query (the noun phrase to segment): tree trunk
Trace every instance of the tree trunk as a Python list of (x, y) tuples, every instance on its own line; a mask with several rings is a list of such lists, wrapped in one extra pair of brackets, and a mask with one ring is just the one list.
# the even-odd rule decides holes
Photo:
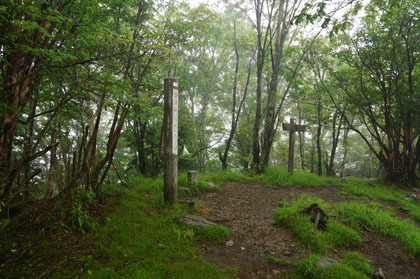
[(322, 176), (322, 156), (321, 137), (322, 130), (321, 115), (321, 103), (320, 98), (319, 96), (317, 107), (318, 126), (316, 138), (317, 150), (317, 156), (318, 154), (317, 163), (317, 174), (321, 176)]
[[(48, 187), (47, 194), (45, 194), (49, 197), (52, 197), (53, 191), (53, 186), (54, 186), (57, 168), (57, 160), (56, 155), (57, 157), (56, 147), (55, 147), (51, 149), (50, 154), (50, 166), (48, 176)], [(51, 133), (51, 145), (55, 144), (56, 140), (57, 119), (56, 119), (52, 128)]]
[(245, 86), (244, 93), (237, 111), (236, 110), (237, 82), (239, 67), (239, 53), (237, 45), (236, 36), (236, 24), (234, 21), (234, 44), (236, 60), (234, 76), (234, 82), (232, 96), (233, 101), (231, 115), (232, 119), (231, 120), (231, 127), (228, 139), (227, 139), (223, 156), (219, 153), (219, 157), (221, 161), (223, 170), (228, 167), (227, 160), (228, 154), (238, 123), (241, 111), (244, 105), (248, 90), (251, 74), (251, 64), (254, 57), (251, 57), (249, 63), (247, 80)]
[[(305, 150), (305, 136), (303, 132), (298, 132), (299, 136), (299, 146), (301, 161), (301, 166), (303, 171), (305, 171), (307, 166)], [(302, 125), (302, 112), (301, 108), (299, 104), (297, 104), (298, 112), (298, 117), (299, 117), (298, 121), (298, 125)]]
[(342, 162), (340, 168), (340, 177), (344, 177), (345, 173), (345, 169), (347, 161), (348, 147), (348, 140), (349, 128), (346, 128), (345, 132), (344, 133), (343, 140), (343, 144), (344, 152)]
[(263, 141), (261, 152), (261, 155), (259, 167), (259, 172), (262, 172), (266, 166), (268, 166), (271, 149), (274, 137), (275, 129), (274, 129), (276, 118), (276, 105), (277, 89), (282, 56), (283, 48), (283, 44), (285, 39), (286, 33), (286, 25), (282, 24), (284, 20), (284, 0), (280, 0), (279, 7), (277, 22), (277, 29), (275, 39), (274, 54), (272, 64), (272, 72), (270, 84), (268, 92), (267, 104), (265, 116), (263, 136), (262, 135)]

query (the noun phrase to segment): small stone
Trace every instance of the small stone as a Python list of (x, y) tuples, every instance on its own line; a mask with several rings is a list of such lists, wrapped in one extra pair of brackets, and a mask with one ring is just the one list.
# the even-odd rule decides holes
[(206, 182), (206, 184), (212, 188), (216, 187), (216, 184), (212, 182)]
[(418, 188), (413, 188), (413, 192), (414, 191), (418, 193), (420, 193), (420, 189)]
[(216, 224), (203, 218), (199, 216), (189, 215), (185, 215), (187, 216), (180, 217), (176, 217), (174, 220), (178, 223), (193, 227), (200, 228), (210, 227), (216, 225)]
[(383, 273), (381, 268), (377, 268), (379, 269), (375, 271), (372, 276), (372, 279), (385, 279), (385, 277)]
[(414, 198), (412, 196), (407, 194), (403, 199), (406, 200), (411, 200)]
[(288, 256), (292, 255), (292, 253), (288, 250), (284, 250), (283, 253), (283, 255)]
[(413, 198), (417, 198), (417, 196), (418, 195), (414, 194), (409, 195)]
[(277, 275), (278, 274), (282, 273), (281, 272), (281, 270), (275, 269), (273, 269), (272, 272)]
[(226, 246), (231, 247), (235, 244), (234, 243), (233, 240), (228, 240), (225, 244)]
[(245, 247), (241, 247), (242, 250), (245, 250)]
[(337, 260), (330, 258), (326, 257), (322, 257), (315, 263), (316, 267), (320, 268), (321, 269), (326, 269), (332, 265), (338, 262), (337, 261)]

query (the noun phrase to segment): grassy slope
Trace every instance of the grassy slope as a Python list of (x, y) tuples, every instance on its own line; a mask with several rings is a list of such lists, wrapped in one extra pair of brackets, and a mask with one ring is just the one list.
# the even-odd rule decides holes
[(107, 223), (98, 231), (95, 245), (100, 252), (100, 257), (94, 259), (86, 264), (86, 278), (227, 278), (229, 271), (222, 271), (211, 265), (205, 264), (197, 255), (193, 247), (194, 241), (199, 234), (190, 229), (174, 223), (173, 218), (187, 213), (187, 208), (179, 205), (169, 206), (162, 203), (162, 181), (158, 180), (153, 183), (149, 180), (138, 179), (131, 182), (129, 188), (125, 189), (121, 203), (107, 219)]
[[(235, 274), (235, 269), (221, 270), (212, 265), (207, 264), (203, 259), (199, 257), (194, 247), (197, 239), (205, 241), (221, 241), (230, 233), (224, 226), (218, 226), (210, 230), (199, 230), (195, 231), (190, 228), (176, 224), (173, 219), (177, 216), (185, 215), (194, 210), (187, 205), (164, 205), (163, 200), (163, 183), (162, 179), (153, 180), (140, 178), (135, 178), (130, 181), (126, 187), (117, 184), (104, 186), (103, 193), (111, 207), (102, 224), (95, 226), (96, 230), (85, 233), (81, 233), (76, 220), (72, 228), (68, 227), (63, 241), (52, 237), (45, 237), (42, 230), (25, 237), (26, 242), (12, 251), (17, 250), (16, 255), (20, 254), (22, 249), (31, 249), (31, 257), (26, 252), (24, 261), (20, 260), (0, 269), (0, 278), (35, 278), (44, 272), (51, 278), (191, 278), (232, 278)], [(205, 180), (213, 177), (202, 177), (198, 185), (194, 186), (192, 190), (204, 189), (219, 190), (206, 184)], [(180, 175), (180, 186), (187, 186), (183, 179), (184, 175)], [(84, 223), (97, 222), (93, 219), (86, 219)], [(85, 212), (81, 209), (78, 216), (86, 216)], [(20, 241), (15, 238), (14, 242)]]

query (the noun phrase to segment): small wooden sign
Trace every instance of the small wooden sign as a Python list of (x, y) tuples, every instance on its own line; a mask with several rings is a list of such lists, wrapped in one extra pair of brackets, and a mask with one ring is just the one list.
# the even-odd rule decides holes
[(173, 97), (172, 104), (172, 154), (174, 155), (178, 155), (178, 83), (174, 81), (173, 86), (173, 90), (172, 99)]
[(295, 136), (295, 132), (305, 132), (306, 130), (306, 125), (301, 125), (295, 124), (295, 119), (291, 118), (289, 123), (283, 123), (283, 130), (288, 131), (289, 131), (290, 135), (289, 136), (289, 150), (288, 167), (288, 171), (292, 174), (294, 170), (294, 156)]
[[(305, 132), (306, 130), (306, 125), (300, 125), (289, 123), (283, 123), (283, 130), (288, 131), (301, 132)], [(291, 119), (291, 121), (293, 120), (294, 122), (294, 119)]]

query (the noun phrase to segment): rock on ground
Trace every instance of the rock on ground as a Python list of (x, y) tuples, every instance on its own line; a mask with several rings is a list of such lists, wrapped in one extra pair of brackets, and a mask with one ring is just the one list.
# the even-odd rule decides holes
[(199, 216), (189, 215), (185, 215), (187, 216), (177, 217), (174, 220), (178, 223), (182, 224), (196, 228), (203, 228), (210, 227), (216, 225), (215, 223), (203, 218)]
[(315, 264), (316, 266), (317, 267), (321, 269), (326, 269), (332, 265), (338, 262), (337, 261), (337, 260), (331, 258), (325, 257), (323, 257), (318, 260), (317, 260)]

